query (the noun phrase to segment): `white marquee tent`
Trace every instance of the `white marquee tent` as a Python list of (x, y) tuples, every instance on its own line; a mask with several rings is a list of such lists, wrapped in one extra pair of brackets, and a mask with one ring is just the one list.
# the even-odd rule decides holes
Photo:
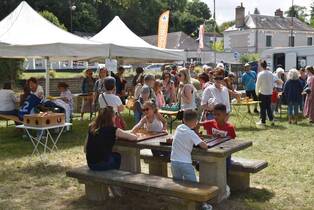
[[(94, 57), (107, 56), (109, 53), (109, 48), (105, 45), (87, 40), (63, 30), (53, 24), (44, 18), (29, 6), (27, 2), (23, 1), (19, 6), (0, 22), (0, 57), (15, 58), (23, 58), (44, 57), (48, 59), (58, 60), (71, 58), (82, 59)], [(49, 94), (49, 81), (48, 72), (47, 70), (46, 81), (46, 94)], [(46, 70), (48, 69), (46, 61)]]
[(130, 30), (117, 15), (106, 27), (97, 34), (89, 40), (95, 41), (100, 43), (109, 44), (109, 53), (110, 57), (115, 58), (123, 57), (123, 61), (126, 63), (134, 63), (138, 58), (142, 63), (143, 61), (150, 62), (155, 62), (180, 61), (185, 61), (185, 52), (182, 50), (176, 50), (159, 48), (150, 44), (146, 42)]

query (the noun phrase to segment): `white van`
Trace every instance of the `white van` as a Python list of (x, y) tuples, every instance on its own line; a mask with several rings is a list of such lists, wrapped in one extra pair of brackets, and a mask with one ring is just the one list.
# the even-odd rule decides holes
[(261, 58), (266, 61), (271, 70), (275, 70), (278, 64), (279, 65), (280, 64), (287, 71), (291, 69), (291, 68), (295, 68), (299, 69), (303, 67), (305, 67), (309, 65), (313, 66), (314, 64), (314, 46), (305, 46), (303, 47), (293, 47), (277, 48), (266, 50), (262, 53)]

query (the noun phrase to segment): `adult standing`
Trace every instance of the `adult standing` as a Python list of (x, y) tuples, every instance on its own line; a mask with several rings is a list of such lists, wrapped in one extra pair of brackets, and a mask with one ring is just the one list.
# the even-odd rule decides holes
[[(305, 68), (301, 68), (299, 71), (299, 79), (303, 87), (303, 89), (305, 88), (307, 80), (307, 76), (306, 73)], [(302, 99), (299, 106), (300, 106), (300, 109), (302, 113), (304, 109), (304, 104), (306, 96), (304, 95), (302, 95)]]
[(164, 71), (162, 75), (162, 91), (165, 98), (166, 105), (167, 104), (171, 104), (176, 102), (176, 90), (174, 81), (172, 79), (172, 74), (171, 76), (170, 72)]
[(138, 83), (139, 78), (142, 77), (143, 73), (144, 73), (144, 69), (141, 67), (137, 67), (136, 70), (136, 74), (133, 79), (132, 82), (133, 87), (135, 87)]
[(195, 64), (193, 63), (191, 63), (189, 67), (189, 73), (191, 78), (197, 78), (197, 73), (195, 71)]
[(213, 119), (213, 115), (212, 113), (213, 109), (216, 104), (225, 104), (227, 113), (230, 113), (231, 111), (230, 101), (228, 88), (224, 86), (224, 70), (222, 69), (216, 69), (213, 74), (214, 78), (214, 84), (209, 86), (204, 90), (201, 102), (201, 105), (204, 111), (204, 115), (207, 117), (205, 118), (209, 120)]
[(126, 96), (126, 81), (123, 77), (123, 75), (125, 70), (121, 65), (118, 69), (116, 74), (115, 75), (112, 71), (112, 77), (114, 77), (116, 81), (116, 93), (120, 98), (123, 104), (125, 104)]
[[(246, 96), (254, 100), (254, 101), (258, 101), (258, 97), (257, 97), (255, 89), (256, 89), (256, 83), (257, 77), (256, 72), (251, 70), (251, 67), (249, 63), (246, 63), (244, 66), (244, 73), (242, 76), (242, 82), (244, 86), (246, 94)], [(257, 113), (258, 113), (257, 107), (257, 103), (254, 108), (254, 112)], [(247, 111), (250, 113), (250, 110)]]
[(261, 110), (260, 111), (260, 115), (261, 121), (256, 124), (261, 125), (265, 125), (266, 123), (266, 112), (272, 125), (274, 125), (273, 119), (273, 115), (271, 107), (271, 99), (274, 86), (274, 77), (272, 73), (267, 69), (267, 65), (266, 61), (262, 61), (260, 65), (261, 65), (261, 71), (258, 75), (257, 77), (256, 88), (256, 95), (258, 95), (261, 102), (260, 105)]
[(5, 115), (13, 115), (17, 116), (18, 115), (18, 111), (16, 108), (16, 99), (14, 91), (11, 88), (11, 83), (9, 82), (5, 82), (3, 86), (3, 89), (0, 90), (0, 114)]
[(195, 110), (196, 108), (196, 91), (195, 87), (191, 84), (191, 80), (190, 75), (188, 69), (184, 68), (180, 69), (179, 72), (178, 77), (180, 82), (177, 99), (180, 104), (180, 109), (183, 110)]
[(307, 75), (308, 75), (307, 82), (307, 87), (305, 91), (306, 93), (306, 98), (304, 108), (304, 116), (308, 118), (309, 118), (310, 123), (314, 123), (314, 71), (313, 67), (309, 66), (310, 67), (306, 67)]
[(108, 78), (108, 72), (107, 68), (103, 67), (99, 69), (98, 75), (98, 79), (95, 83), (94, 88), (95, 95), (95, 99), (94, 103), (96, 107), (96, 111), (98, 107), (97, 107), (98, 102), (98, 98), (100, 94), (106, 91), (105, 89), (104, 80), (107, 76)]
[(302, 95), (303, 87), (299, 79), (299, 72), (295, 69), (291, 69), (288, 74), (288, 79), (284, 86), (283, 93), (286, 99), (288, 106), (288, 112), (289, 123), (290, 125), (293, 121), (296, 125), (297, 124), (299, 109), (299, 105), (302, 100)]
[(89, 112), (92, 113), (94, 109), (94, 96), (93, 94), (94, 90), (95, 80), (93, 77), (93, 72), (91, 69), (87, 69), (85, 72), (85, 78), (84, 78), (82, 83), (81, 90), (83, 94), (86, 94), (86, 97), (83, 98), (81, 112), (81, 119), (82, 121), (85, 112)]

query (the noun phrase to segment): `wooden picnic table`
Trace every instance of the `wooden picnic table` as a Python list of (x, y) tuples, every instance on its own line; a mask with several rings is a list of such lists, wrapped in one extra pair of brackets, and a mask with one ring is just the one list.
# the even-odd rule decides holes
[[(199, 161), (200, 170), (199, 173), (199, 179), (200, 183), (206, 184), (219, 187), (219, 191), (218, 202), (226, 193), (227, 180), (226, 161), (227, 157), (234, 153), (245, 149), (253, 145), (251, 141), (235, 140), (230, 140), (213, 147), (206, 150), (198, 148), (194, 148), (192, 152), (192, 159), (198, 161)], [(134, 142), (122, 140), (117, 140), (115, 147), (115, 151), (119, 152), (122, 158), (121, 165), (121, 169), (132, 172), (139, 173), (141, 172), (140, 159), (140, 149), (151, 149), (165, 151), (171, 151), (171, 146), (167, 145), (161, 145), (160, 142), (166, 142), (166, 139), (173, 136), (169, 134), (170, 135), (158, 137), (143, 141), (139, 142)]]

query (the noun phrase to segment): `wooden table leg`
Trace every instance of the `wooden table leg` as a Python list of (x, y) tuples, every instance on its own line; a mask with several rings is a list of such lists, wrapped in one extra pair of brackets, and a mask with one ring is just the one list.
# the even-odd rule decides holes
[(129, 171), (135, 173), (139, 173), (141, 172), (140, 159), (140, 151), (138, 148), (134, 148), (119, 146), (115, 146), (114, 149), (114, 151), (120, 153), (121, 157), (121, 165), (120, 169), (122, 170)]
[(218, 197), (216, 201), (221, 202), (226, 193), (227, 181), (226, 160), (226, 158), (209, 158), (205, 160), (200, 160), (199, 167), (200, 165), (199, 178), (200, 183), (202, 183), (217, 186), (219, 189)]

